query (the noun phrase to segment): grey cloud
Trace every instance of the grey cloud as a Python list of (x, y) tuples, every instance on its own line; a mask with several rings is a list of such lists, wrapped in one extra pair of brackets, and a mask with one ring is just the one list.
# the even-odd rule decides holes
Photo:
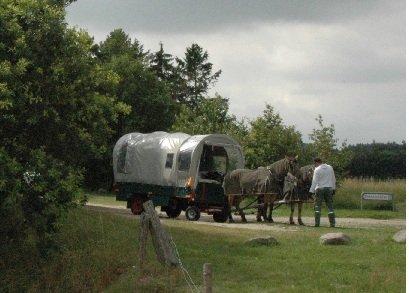
[(182, 33), (191, 32), (200, 33), (204, 32), (208, 33), (216, 30), (220, 30), (230, 26), (245, 28), (251, 28), (254, 24), (283, 22), (298, 23), (331, 23), (343, 21), (368, 13), (378, 5), (378, 1), (357, 1), (353, 0), (333, 1), (323, 0), (307, 1), (285, 0), (277, 1), (267, 0), (263, 1), (227, 0), (223, 1), (215, 0), (198, 1), (190, 0), (179, 0), (167, 1), (153, 0), (149, 1), (137, 0), (79, 0), (68, 7), (69, 15), (69, 21), (91, 29), (108, 30), (117, 27), (123, 27), (131, 31), (162, 33)]
[[(294, 125), (302, 132), (304, 139), (308, 140), (308, 134), (316, 126), (315, 117), (322, 113), (326, 122), (335, 124), (336, 134), (340, 141), (347, 139), (351, 143), (378, 141), (400, 141), (405, 138), (406, 129), (405, 94), (405, 1), (255, 1), (251, 2), (237, 1), (165, 1), (161, 2), (121, 1), (112, 2), (106, 1), (80, 0), (68, 9), (68, 22), (85, 28), (100, 41), (114, 28), (121, 27), (134, 38), (138, 39), (148, 49), (156, 50), (160, 41), (164, 42), (165, 50), (180, 57), (187, 46), (194, 42), (198, 43), (208, 51), (215, 68), (223, 70), (220, 80), (210, 94), (217, 92), (229, 98), (231, 112), (239, 117), (255, 117), (261, 115), (266, 103), (272, 104), (280, 113), (287, 124)], [(295, 6), (300, 3), (309, 7)]]

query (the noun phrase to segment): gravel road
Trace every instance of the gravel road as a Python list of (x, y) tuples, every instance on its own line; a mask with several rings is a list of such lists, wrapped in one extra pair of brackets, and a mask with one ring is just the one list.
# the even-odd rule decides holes
[[(256, 222), (255, 215), (246, 215), (249, 222), (247, 223), (240, 223), (240, 216), (234, 216), (235, 223), (217, 223), (213, 221), (212, 216), (202, 213), (201, 218), (197, 221), (190, 223), (197, 225), (210, 225), (220, 227), (249, 229), (256, 230), (274, 230), (297, 231), (299, 230), (298, 225), (288, 225), (288, 217), (274, 217), (274, 223), (260, 223)], [(404, 228), (406, 224), (404, 219), (394, 219), (386, 220), (362, 218), (337, 218), (336, 221), (338, 227), (349, 228), (365, 228), (388, 227)], [(92, 204), (87, 204), (86, 208), (93, 210), (116, 214), (127, 217), (133, 218), (137, 218), (138, 216), (133, 215), (130, 210), (123, 207)], [(177, 219), (169, 219), (164, 212), (157, 210), (162, 221), (166, 222), (169, 221), (187, 221), (183, 212)], [(315, 220), (311, 217), (303, 217), (304, 223), (308, 226), (313, 226)], [(329, 226), (328, 220), (324, 215), (321, 219), (321, 226)]]

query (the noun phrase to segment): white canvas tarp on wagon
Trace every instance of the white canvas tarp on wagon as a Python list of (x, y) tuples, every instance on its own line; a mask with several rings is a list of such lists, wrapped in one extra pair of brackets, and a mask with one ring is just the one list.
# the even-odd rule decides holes
[(113, 153), (113, 165), (115, 182), (131, 182), (164, 186), (174, 186), (181, 187), (185, 185), (187, 178), (193, 177), (195, 186), (200, 176), (200, 172), (206, 163), (206, 157), (210, 150), (217, 150), (212, 154), (222, 153), (227, 159), (227, 169), (231, 170), (244, 167), (244, 158), (240, 145), (233, 139), (226, 135), (217, 134), (199, 135), (192, 136), (182, 133), (153, 132), (148, 134), (136, 133), (132, 133), (122, 136), (115, 145)]

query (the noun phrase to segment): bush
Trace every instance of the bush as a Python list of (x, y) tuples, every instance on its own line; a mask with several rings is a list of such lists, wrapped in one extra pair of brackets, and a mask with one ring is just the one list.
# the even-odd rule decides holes
[(41, 150), (35, 150), (31, 152), (29, 161), (21, 162), (9, 155), (4, 149), (0, 149), (0, 164), (2, 168), (0, 172), (0, 231), (1, 235), (0, 244), (3, 252), (28, 239), (35, 244), (42, 256), (46, 255), (53, 246), (53, 236), (58, 229), (58, 219), (69, 208), (83, 201), (79, 192), (79, 186), (82, 179), (81, 173), (76, 171), (47, 155)]

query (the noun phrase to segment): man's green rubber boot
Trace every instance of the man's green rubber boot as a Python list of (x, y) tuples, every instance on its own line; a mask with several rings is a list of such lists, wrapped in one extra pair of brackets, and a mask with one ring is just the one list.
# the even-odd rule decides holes
[(330, 212), (329, 214), (328, 212), (329, 224), (330, 222), (330, 227), (335, 227), (335, 216), (334, 212)]
[(321, 218), (320, 212), (315, 211), (315, 227), (319, 227), (320, 225), (320, 216)]

